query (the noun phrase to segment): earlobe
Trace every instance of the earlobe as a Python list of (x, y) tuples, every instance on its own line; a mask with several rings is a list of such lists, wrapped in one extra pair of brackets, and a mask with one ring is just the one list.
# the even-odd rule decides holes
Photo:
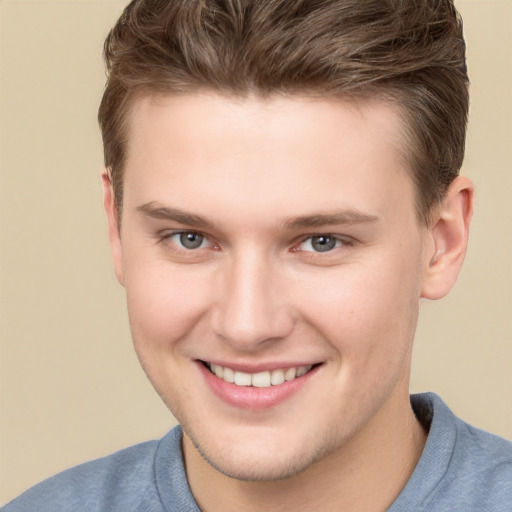
[(107, 218), (109, 239), (112, 253), (115, 273), (120, 284), (124, 286), (123, 261), (121, 237), (120, 236), (120, 229), (117, 206), (115, 200), (111, 179), (107, 171), (102, 172), (103, 202)]
[(455, 283), (465, 257), (468, 240), (469, 230), (473, 209), (474, 188), (472, 182), (463, 176), (458, 176), (450, 185), (442, 202), (437, 209), (429, 231), (432, 242), (429, 252), (426, 256), (422, 293), (422, 297), (430, 299), (439, 299), (447, 295)]

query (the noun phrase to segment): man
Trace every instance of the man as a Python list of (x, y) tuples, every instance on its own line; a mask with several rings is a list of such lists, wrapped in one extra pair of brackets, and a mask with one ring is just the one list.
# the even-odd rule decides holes
[(450, 292), (464, 258), (472, 209), (473, 185), (458, 173), (462, 164), (468, 99), (461, 23), (449, 0), (397, 1), (314, 0), (292, 1), (141, 0), (130, 3), (104, 46), (109, 76), (99, 115), (105, 150), (104, 199), (117, 278), (126, 289), (132, 335), (139, 359), (152, 384), (181, 424), (160, 441), (143, 444), (68, 471), (35, 487), (7, 506), (5, 510), (229, 511), (234, 510), (507, 511), (512, 501), (512, 447), (509, 443), (464, 424), (433, 394), (409, 397), (410, 361), (420, 299), (438, 299)]

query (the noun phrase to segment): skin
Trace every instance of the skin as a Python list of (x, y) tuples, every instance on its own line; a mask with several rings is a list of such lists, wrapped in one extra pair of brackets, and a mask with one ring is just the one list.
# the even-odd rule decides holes
[[(454, 283), (465, 253), (472, 200), (472, 183), (457, 177), (427, 227), (415, 218), (415, 192), (400, 143), (400, 118), (393, 106), (383, 103), (283, 97), (237, 99), (208, 93), (139, 98), (131, 113), (131, 128), (125, 172), (123, 217), (120, 229), (108, 174), (103, 175), (105, 204), (117, 278), (126, 289), (131, 330), (136, 351), (150, 381), (185, 430), (183, 447), (189, 485), (202, 510), (386, 510), (406, 483), (424, 447), (425, 435), (410, 407), (408, 390), (412, 347), (420, 299), (444, 297)], [(236, 407), (211, 392), (200, 360), (251, 371), (315, 363), (315, 369), (296, 393), (271, 407)], [(194, 233), (201, 243), (195, 250), (184, 247), (179, 233)], [(333, 249), (318, 253), (318, 235), (335, 239)]]

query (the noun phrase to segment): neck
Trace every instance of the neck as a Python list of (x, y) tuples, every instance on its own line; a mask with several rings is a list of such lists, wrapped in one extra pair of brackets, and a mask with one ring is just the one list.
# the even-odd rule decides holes
[(276, 512), (294, 510), (332, 510), (377, 512), (386, 510), (393, 502), (406, 484), (418, 461), (426, 441), (426, 434), (411, 409), (408, 395), (394, 398), (383, 407), (362, 430), (347, 443), (304, 471), (289, 478), (273, 481), (241, 481), (223, 475), (207, 463), (197, 451), (188, 437), (184, 436), (184, 452), (189, 483), (194, 497), (203, 512), (237, 512), (241, 510), (249, 512), (265, 510)]

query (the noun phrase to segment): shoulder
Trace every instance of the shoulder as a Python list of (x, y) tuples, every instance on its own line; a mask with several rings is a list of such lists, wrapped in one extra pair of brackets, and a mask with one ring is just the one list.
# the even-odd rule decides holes
[(421, 457), (413, 474), (398, 500), (393, 511), (405, 510), (413, 504), (415, 509), (423, 511), (482, 510), (489, 512), (509, 512), (512, 501), (512, 443), (504, 439), (469, 425), (455, 416), (445, 403), (437, 396), (431, 393), (412, 396), (411, 401), (416, 414), (429, 431), (427, 442)]
[(455, 416), (445, 403), (436, 395), (432, 393), (426, 393), (412, 398), (425, 410), (430, 412), (431, 423), (428, 442), (426, 448), (449, 455), (450, 469), (456, 469), (460, 472), (476, 473), (481, 474), (491, 467), (494, 475), (502, 471), (512, 477), (512, 442), (500, 437), (472, 426)]
[(456, 417), (457, 435), (450, 471), (445, 485), (456, 484), (461, 493), (465, 491), (470, 495), (478, 497), (488, 511), (497, 510), (509, 511), (512, 501), (512, 442), (474, 427), (457, 418)]
[(127, 448), (105, 457), (74, 467), (48, 479), (33, 487), (4, 507), (3, 512), (53, 512), (57, 510), (65, 510), (71, 512), (92, 512), (108, 510), (113, 511), (134, 512), (138, 510), (161, 510), (149, 505), (153, 502), (159, 503), (155, 471), (155, 461), (163, 444), (168, 456), (173, 456), (181, 461), (181, 452), (180, 447), (181, 431), (175, 428), (159, 441), (150, 441)]

